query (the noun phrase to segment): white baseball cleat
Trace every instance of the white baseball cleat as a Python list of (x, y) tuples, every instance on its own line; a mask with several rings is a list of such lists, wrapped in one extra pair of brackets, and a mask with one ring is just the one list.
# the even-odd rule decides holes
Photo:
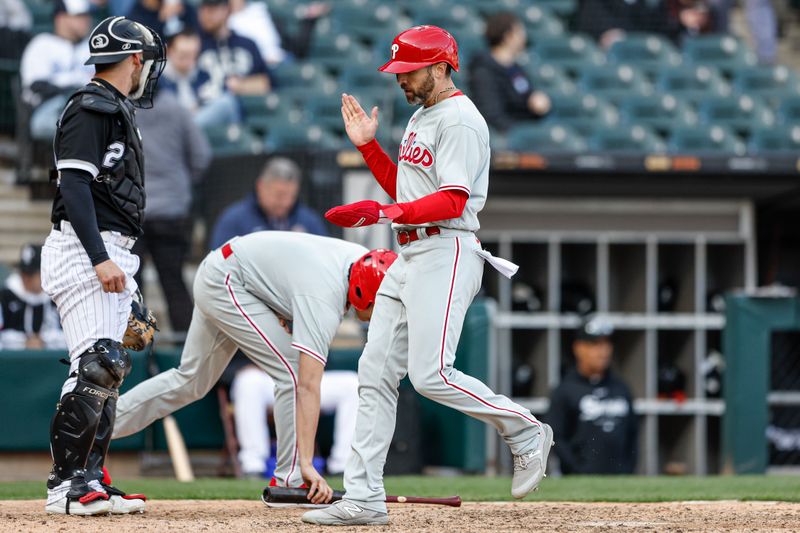
[(349, 500), (340, 500), (323, 509), (306, 512), (302, 517), (302, 522), (320, 525), (339, 526), (364, 525), (384, 525), (388, 524), (388, 513), (369, 510)]
[(512, 480), (512, 496), (517, 499), (523, 498), (531, 492), (537, 490), (542, 479), (546, 476), (545, 471), (550, 450), (553, 445), (553, 434), (552, 427), (542, 422), (540, 432), (536, 437), (538, 442), (534, 450), (526, 454), (514, 455), (514, 472)]
[(111, 514), (120, 515), (120, 514), (143, 513), (145, 509), (145, 503), (146, 497), (140, 494), (134, 495), (128, 495), (105, 481), (106, 478), (110, 483), (110, 479), (104, 468), (104, 481), (93, 480), (88, 482), (89, 487), (99, 492), (105, 493), (109, 498), (111, 505)]
[(58, 483), (57, 479), (48, 489), (48, 494), (45, 511), (50, 514), (78, 515), (83, 516), (106, 515), (111, 512), (112, 504), (109, 500), (109, 496), (103, 492), (95, 491), (89, 488), (82, 479), (68, 480)]

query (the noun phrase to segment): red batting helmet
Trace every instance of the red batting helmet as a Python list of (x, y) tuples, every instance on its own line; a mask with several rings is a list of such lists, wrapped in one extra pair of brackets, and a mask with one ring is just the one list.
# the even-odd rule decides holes
[(350, 271), (348, 297), (349, 301), (357, 310), (364, 311), (375, 301), (376, 294), (386, 272), (398, 256), (395, 252), (384, 249), (376, 249), (368, 252), (353, 263)]
[(424, 25), (410, 28), (397, 35), (391, 44), (391, 59), (378, 70), (395, 74), (407, 73), (440, 62), (445, 62), (451, 66), (453, 70), (458, 71), (458, 47), (455, 39), (449, 32), (436, 26)]

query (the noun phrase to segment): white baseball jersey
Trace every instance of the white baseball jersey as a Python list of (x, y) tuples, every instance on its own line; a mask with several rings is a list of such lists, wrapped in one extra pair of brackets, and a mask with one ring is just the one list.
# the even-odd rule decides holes
[(293, 232), (261, 231), (233, 239), (230, 244), (241, 269), (246, 289), (278, 314), (293, 321), (292, 347), (326, 363), (329, 346), (343, 317), (347, 305), (348, 279), (348, 269), (353, 262), (369, 251), (363, 246), (337, 239)]
[[(463, 94), (458, 93), (428, 108), (420, 107), (409, 120), (399, 151), (396, 189), (398, 202), (413, 201), (441, 190), (461, 190), (470, 195), (462, 215), (458, 218), (435, 222), (438, 226), (460, 230), (477, 231), (480, 226), (477, 216), (485, 204), (488, 188), (490, 157), (489, 132), (486, 122), (471, 100)], [(405, 227), (405, 225), (395, 225), (395, 229)]]

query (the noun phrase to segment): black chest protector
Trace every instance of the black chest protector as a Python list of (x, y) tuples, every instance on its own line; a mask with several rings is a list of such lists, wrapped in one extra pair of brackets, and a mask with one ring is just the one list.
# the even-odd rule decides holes
[[(114, 119), (122, 122), (125, 131), (124, 150), (121, 146), (118, 151), (123, 151), (121, 158), (105, 158), (114, 163), (109, 167), (104, 165), (99, 169), (100, 173), (94, 180), (93, 187), (104, 187), (119, 212), (135, 227), (140, 228), (144, 220), (145, 198), (144, 175), (144, 156), (142, 142), (135, 120), (133, 105), (129, 101), (118, 99), (111, 90), (97, 83), (90, 83), (74, 92), (71, 98), (77, 105), (69, 106), (74, 114), (80, 108), (110, 115)], [(54, 141), (55, 154), (57, 154), (61, 138), (60, 123)]]

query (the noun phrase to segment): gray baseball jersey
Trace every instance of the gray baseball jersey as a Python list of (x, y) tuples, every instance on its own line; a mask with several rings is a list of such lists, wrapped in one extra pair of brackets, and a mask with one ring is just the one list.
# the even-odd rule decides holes
[[(420, 107), (409, 120), (399, 152), (396, 190), (398, 202), (409, 202), (441, 190), (461, 190), (470, 195), (461, 217), (437, 222), (438, 226), (462, 230), (477, 231), (480, 226), (477, 215), (484, 206), (488, 189), (490, 153), (488, 125), (471, 100), (460, 92), (428, 108)], [(396, 224), (396, 228), (405, 227)]]
[[(346, 309), (348, 285), (348, 268), (357, 259), (369, 251), (364, 246), (332, 238), (294, 232), (262, 231), (233, 239), (230, 244), (241, 268), (244, 284), (248, 291), (262, 301), (277, 314), (293, 321), (292, 347), (326, 363), (328, 350)], [(308, 257), (316, 258), (315, 262), (309, 264)]]

